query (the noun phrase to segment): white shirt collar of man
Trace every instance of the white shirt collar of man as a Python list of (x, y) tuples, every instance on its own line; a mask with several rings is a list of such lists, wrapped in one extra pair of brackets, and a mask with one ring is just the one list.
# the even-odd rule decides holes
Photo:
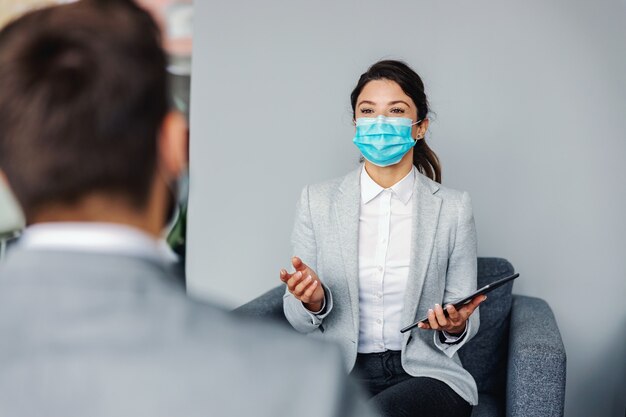
[(31, 250), (58, 250), (127, 255), (151, 259), (168, 263), (177, 262), (177, 256), (169, 247), (163, 239), (156, 239), (141, 230), (132, 227), (119, 224), (90, 222), (55, 222), (37, 224), (27, 227), (19, 240), (19, 246), (24, 249)]

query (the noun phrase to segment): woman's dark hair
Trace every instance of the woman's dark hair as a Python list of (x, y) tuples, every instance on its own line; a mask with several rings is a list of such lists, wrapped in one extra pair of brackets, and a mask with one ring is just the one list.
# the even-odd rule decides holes
[[(351, 104), (354, 118), (357, 103), (357, 99), (365, 85), (371, 81), (376, 80), (384, 79), (396, 82), (402, 89), (413, 101), (417, 107), (417, 116), (418, 120), (423, 120), (429, 114), (429, 108), (427, 98), (424, 91), (424, 85), (422, 80), (418, 74), (414, 71), (404, 62), (393, 60), (383, 60), (372, 65), (366, 72), (362, 74), (356, 86), (351, 94)], [(437, 156), (434, 152), (427, 144), (425, 139), (418, 140), (414, 148), (413, 159), (413, 163), (422, 174), (437, 182), (441, 183), (441, 168), (439, 160)]]

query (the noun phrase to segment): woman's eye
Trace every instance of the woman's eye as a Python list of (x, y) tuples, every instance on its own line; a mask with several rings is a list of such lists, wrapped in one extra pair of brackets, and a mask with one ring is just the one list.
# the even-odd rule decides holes
[(373, 110), (368, 108), (359, 109), (361, 110), (359, 111), (363, 114), (369, 114), (373, 113)]
[(401, 114), (405, 113), (405, 110), (401, 108), (393, 108), (389, 111), (392, 113)]

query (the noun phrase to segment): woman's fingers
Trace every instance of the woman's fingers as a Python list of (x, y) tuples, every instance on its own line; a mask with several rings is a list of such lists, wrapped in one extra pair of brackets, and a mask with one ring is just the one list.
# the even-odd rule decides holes
[(454, 306), (450, 304), (446, 307), (446, 311), (448, 312), (449, 321), (451, 321), (453, 325), (457, 325), (464, 321), (464, 320)]
[(435, 304), (435, 308), (428, 311), (428, 323), (419, 323), (418, 328), (426, 330), (430, 329), (437, 330), (455, 331), (464, 326), (464, 324), (477, 307), (486, 299), (486, 296), (482, 296), (476, 297), (469, 303), (457, 310), (452, 304), (447, 305), (445, 310), (449, 314), (446, 318), (444, 310), (439, 304)]
[(312, 277), (309, 275), (304, 278), (300, 280), (300, 281), (295, 287), (293, 292), (297, 297), (301, 297), (304, 293), (307, 288), (314, 282)]
[(291, 275), (291, 276), (286, 283), (289, 289), (289, 291), (293, 293), (296, 287), (300, 282), (303, 278), (303, 274), (299, 271), (295, 273)]
[(321, 284), (318, 279), (316, 273), (305, 264), (302, 261), (299, 257), (294, 256), (292, 259), (292, 263), (296, 271), (292, 274), (288, 273), (284, 268), (280, 270), (279, 274), (281, 281), (285, 283), (292, 294), (298, 299), (304, 302), (305, 304), (311, 302), (317, 302), (319, 297), (323, 299), (323, 292), (321, 292), (322, 296), (320, 297)]
[(309, 275), (304, 278), (301, 272), (296, 272), (294, 275), (294, 284), (290, 287), (290, 291), (294, 296), (295, 298), (307, 304), (314, 301), (312, 298), (316, 290), (319, 286), (319, 281), (311, 276)]
[(433, 309), (429, 309), (428, 312), (428, 323), (431, 329), (436, 330), (440, 329), (439, 328), (439, 325), (437, 321), (435, 313)]
[(295, 256), (293, 256), (291, 261), (294, 268), (298, 271), (304, 272), (304, 271), (307, 267), (307, 265), (303, 263), (301, 259), (299, 257)]
[(281, 269), (280, 273), (279, 274), (280, 280), (285, 283), (291, 278), (293, 274), (289, 274), (285, 269)]
[(467, 320), (467, 319), (481, 303), (487, 299), (487, 295), (483, 295), (481, 296), (475, 297), (471, 302), (463, 306), (459, 309), (459, 315), (464, 319), (462, 320)]
[(448, 325), (448, 321), (440, 304), (435, 304), (435, 307), (434, 312), (438, 323), (440, 327), (445, 327)]
[(306, 288), (306, 289), (300, 298), (303, 303), (307, 304), (311, 302), (312, 297), (319, 285), (319, 281), (315, 280)]

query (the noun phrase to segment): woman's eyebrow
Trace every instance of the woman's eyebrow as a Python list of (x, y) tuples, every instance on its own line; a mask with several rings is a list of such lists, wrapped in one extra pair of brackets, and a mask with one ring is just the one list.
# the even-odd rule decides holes
[(374, 105), (377, 103), (368, 100), (364, 100), (360, 102), (357, 105), (357, 107), (363, 104), (367, 104)]
[(395, 100), (397, 101), (392, 101), (388, 103), (388, 105), (392, 105), (400, 103), (404, 104), (408, 107), (411, 107), (408, 103), (402, 100)]

